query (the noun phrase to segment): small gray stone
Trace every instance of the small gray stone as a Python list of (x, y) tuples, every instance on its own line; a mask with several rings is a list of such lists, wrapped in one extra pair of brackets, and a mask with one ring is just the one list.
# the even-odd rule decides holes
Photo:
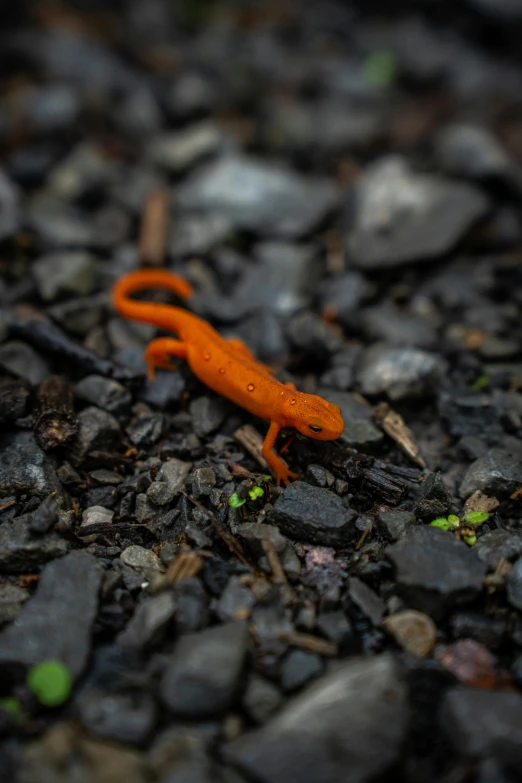
[(459, 754), (472, 758), (495, 758), (514, 769), (519, 768), (522, 763), (522, 696), (517, 692), (467, 688), (460, 686), (449, 691), (444, 697), (440, 715), (440, 723), (449, 740)]
[(77, 398), (88, 402), (112, 414), (120, 414), (128, 410), (132, 401), (132, 396), (128, 390), (121, 384), (117, 381), (97, 375), (88, 375), (76, 384), (75, 390), (75, 394)]
[(28, 529), (33, 533), (46, 533), (54, 526), (58, 519), (59, 513), (59, 508), (54, 496), (50, 495), (43, 500), (32, 516), (32, 518), (28, 525)]
[(348, 545), (356, 533), (355, 522), (358, 515), (351, 509), (334, 493), (328, 490), (312, 486), (301, 481), (294, 481), (277, 500), (270, 515), (270, 521), (274, 522), (283, 533), (293, 539), (332, 546)]
[(190, 464), (174, 458), (172, 458), (163, 463), (156, 477), (156, 481), (151, 484), (146, 493), (149, 500), (156, 505), (165, 505), (171, 502), (183, 487), (190, 469)]
[(91, 506), (82, 513), (82, 526), (105, 524), (109, 524), (113, 522), (114, 512), (102, 506)]
[(492, 448), (485, 455), (474, 462), (469, 468), (460, 486), (460, 496), (467, 498), (479, 489), (490, 496), (505, 497), (510, 495), (522, 486), (522, 465), (519, 457), (498, 448)]
[(228, 155), (195, 172), (179, 189), (178, 197), (181, 208), (221, 213), (230, 218), (237, 228), (275, 236), (298, 237), (313, 229), (337, 204), (338, 194), (333, 184), (325, 179), (303, 177), (290, 170), (250, 157), (239, 155)]
[(45, 301), (51, 301), (61, 296), (84, 296), (92, 293), (97, 283), (98, 269), (98, 260), (84, 251), (58, 253), (47, 255), (35, 261), (32, 267), (39, 293)]
[(400, 539), (415, 523), (415, 518), (414, 513), (400, 509), (379, 512), (377, 519), (380, 531), (388, 540), (394, 542)]
[(7, 176), (1, 168), (0, 170), (0, 240), (4, 240), (17, 232), (19, 225), (20, 218), (19, 209), (19, 192), (17, 188), (11, 180)]
[(368, 617), (374, 626), (379, 626), (382, 620), (386, 608), (383, 600), (369, 587), (363, 582), (355, 577), (350, 577), (348, 594), (353, 603)]
[(369, 404), (357, 398), (352, 394), (348, 392), (321, 389), (318, 394), (330, 402), (339, 405), (345, 426), (344, 432), (339, 439), (339, 443), (346, 446), (363, 450), (368, 450), (380, 443), (384, 437), (383, 432), (374, 425), (372, 417), (372, 409)]
[(144, 693), (106, 693), (93, 688), (80, 693), (76, 701), (76, 705), (81, 723), (92, 736), (132, 745), (139, 745), (147, 741), (151, 734), (157, 719), (158, 709), (152, 696)]
[(138, 605), (131, 619), (123, 632), (118, 635), (117, 642), (123, 646), (129, 646), (141, 649), (149, 647), (161, 641), (173, 619), (176, 609), (176, 601), (174, 596), (171, 592), (165, 591), (155, 596), (147, 599)]
[(248, 646), (248, 628), (245, 622), (232, 622), (184, 636), (177, 642), (172, 658), (166, 670), (160, 686), (160, 695), (168, 709), (178, 716), (191, 719), (200, 719), (221, 713), (229, 706), (237, 690)]
[(237, 526), (235, 533), (243, 539), (248, 542), (253, 552), (256, 557), (261, 557), (265, 554), (262, 545), (263, 540), (269, 540), (276, 551), (281, 554), (289, 543), (276, 526), (263, 523), (244, 523)]
[(317, 677), (323, 672), (323, 664), (320, 657), (316, 654), (301, 650), (292, 650), (284, 661), (281, 670), (281, 687), (287, 692), (296, 690), (304, 685), (312, 679)]
[(414, 510), (416, 518), (426, 522), (432, 521), (438, 517), (442, 517), (447, 515), (451, 509), (452, 503), (452, 498), (450, 493), (445, 485), (441, 475), (436, 473), (432, 473), (425, 478), (421, 486), (421, 496), (415, 506)]
[(17, 621), (0, 634), (0, 665), (18, 664), (29, 666), (48, 660), (60, 660), (67, 666), (75, 679), (81, 675), (87, 663), (90, 653), (92, 629), (98, 606), (98, 596), (103, 570), (99, 562), (86, 552), (75, 551), (47, 565), (42, 572), (35, 595), (25, 605)]
[(121, 441), (121, 431), (117, 420), (110, 414), (91, 405), (78, 414), (78, 436), (70, 455), (71, 462), (76, 466), (80, 465), (92, 450), (109, 450)]
[(480, 537), (473, 549), (477, 555), (487, 566), (489, 570), (495, 570), (500, 560), (504, 558), (510, 560), (522, 553), (522, 535), (521, 531), (497, 529), (489, 532)]
[(130, 567), (144, 577), (146, 577), (151, 573), (162, 573), (164, 569), (160, 559), (153, 551), (138, 545), (131, 545), (124, 550), (120, 556), (121, 561), (126, 565)]
[(400, 682), (391, 656), (379, 656), (366, 660), (353, 660), (341, 663), (336, 671), (320, 679), (287, 704), (281, 712), (264, 727), (244, 735), (225, 746), (225, 758), (246, 774), (264, 783), (338, 783), (343, 780), (352, 783), (369, 783), (383, 773), (398, 759), (407, 729), (407, 707), (405, 686)]
[(27, 381), (32, 385), (36, 386), (51, 374), (49, 366), (32, 347), (22, 342), (13, 340), (5, 343), (0, 348), (0, 367), (18, 377)]
[(151, 139), (147, 144), (145, 151), (145, 156), (148, 161), (170, 173), (178, 173), (190, 167), (199, 160), (217, 152), (223, 142), (223, 137), (218, 127), (213, 122), (203, 122), (196, 125), (189, 126), (180, 131), (164, 133)]
[(412, 171), (404, 158), (397, 156), (389, 156), (376, 161), (368, 166), (355, 186), (356, 206), (354, 226), (347, 239), (348, 252), (355, 265), (367, 269), (394, 267), (415, 261), (430, 261), (446, 253), (462, 238), (475, 222), (484, 217), (489, 209), (488, 199), (480, 190), (468, 184), (447, 180), (430, 174), (418, 174)]
[(16, 585), (8, 583), (0, 584), (0, 627), (13, 621), (19, 616), (22, 606), (30, 597), (28, 591)]
[(23, 431), (16, 433), (11, 433), (0, 436), (0, 497), (24, 494), (35, 495), (43, 499), (56, 492), (56, 501), (61, 506), (67, 503), (67, 499), (55, 470), (53, 460), (43, 452), (37, 444), (33, 433), (28, 431)]
[(226, 414), (226, 410), (223, 402), (220, 398), (203, 396), (192, 401), (189, 406), (189, 410), (192, 417), (194, 432), (200, 437), (206, 436), (214, 431), (220, 426), (224, 419)]
[(258, 724), (263, 724), (267, 722), (270, 717), (280, 706), (283, 700), (283, 695), (277, 686), (265, 679), (253, 673), (249, 680), (242, 701), (243, 706), (250, 718)]
[(66, 554), (69, 549), (69, 544), (64, 538), (53, 532), (44, 534), (38, 533), (33, 535), (31, 530), (33, 517), (29, 515), (25, 515), (12, 520), (6, 520), (0, 526), (0, 569), (8, 573), (24, 573), (32, 569), (36, 569), (48, 561)]
[(231, 620), (242, 619), (249, 615), (251, 609), (255, 603), (254, 596), (249, 588), (240, 584), (236, 578), (232, 577), (228, 582), (226, 587), (222, 594), (216, 607), (219, 618), (224, 622)]
[(209, 496), (213, 488), (216, 484), (216, 476), (214, 470), (209, 467), (202, 467), (195, 470), (192, 475), (192, 492), (196, 499), (200, 498), (202, 496)]
[(476, 597), (481, 589), (486, 571), (486, 567), (477, 556), (474, 551), (445, 531), (427, 526), (419, 526), (410, 530), (395, 544), (388, 546), (385, 552), (396, 568), (397, 591), (412, 607), (436, 617), (440, 617), (449, 606), (469, 601)]
[(365, 351), (363, 363), (358, 373), (358, 379), (363, 395), (377, 395), (386, 393), (391, 400), (401, 400), (409, 397), (420, 396), (430, 396), (435, 393), (446, 370), (446, 362), (438, 355), (432, 354), (413, 348), (395, 348), (377, 344)]

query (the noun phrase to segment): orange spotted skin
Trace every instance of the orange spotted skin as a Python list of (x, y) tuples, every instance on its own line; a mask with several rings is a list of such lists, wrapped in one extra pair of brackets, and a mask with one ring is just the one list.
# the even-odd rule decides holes
[(172, 356), (186, 360), (194, 374), (210, 388), (257, 416), (271, 423), (263, 445), (262, 453), (276, 476), (277, 484), (286, 484), (297, 475), (290, 471), (287, 465), (274, 451), (275, 442), (280, 429), (291, 426), (309, 437), (321, 440), (334, 440), (344, 432), (344, 425), (339, 407), (317, 396), (298, 392), (292, 384), (282, 384), (273, 377), (271, 369), (257, 360), (240, 340), (223, 338), (211, 325), (197, 316), (179, 307), (134, 300), (132, 294), (151, 288), (165, 288), (186, 300), (193, 294), (190, 285), (180, 277), (164, 270), (141, 270), (125, 276), (115, 284), (112, 295), (114, 307), (124, 317), (156, 325), (162, 329), (176, 332), (177, 338), (158, 337), (149, 344), (145, 355), (151, 379), (157, 367), (173, 369)]

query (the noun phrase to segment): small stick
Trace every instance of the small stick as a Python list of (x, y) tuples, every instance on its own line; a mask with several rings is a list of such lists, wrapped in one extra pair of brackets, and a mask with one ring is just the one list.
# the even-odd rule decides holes
[(139, 254), (144, 264), (155, 266), (162, 266), (164, 262), (168, 228), (170, 199), (167, 190), (163, 188), (158, 188), (150, 192), (147, 199), (142, 220), (139, 242)]
[(33, 418), (33, 425), (37, 439), (41, 447), (46, 451), (69, 444), (77, 435), (77, 423), (73, 406), (73, 392), (71, 384), (63, 377), (55, 375), (47, 378), (39, 385), (36, 395), (37, 403), (37, 408)]
[(192, 577), (197, 575), (203, 565), (203, 558), (197, 553), (190, 551), (183, 551), (178, 553), (175, 557), (169, 564), (163, 580), (164, 584), (170, 584), (179, 581), (183, 579)]
[(391, 409), (388, 404), (383, 402), (378, 405), (373, 411), (373, 417), (377, 421), (388, 436), (394, 440), (405, 455), (422, 468), (426, 469), (426, 464), (414, 439), (413, 434), (399, 414)]
[(335, 657), (338, 653), (338, 646), (326, 640), (308, 634), (296, 632), (281, 633), (278, 638), (292, 646), (301, 649), (317, 653), (326, 657)]
[(252, 426), (247, 424), (237, 429), (234, 433), (235, 438), (256, 460), (264, 470), (268, 470), (269, 468), (268, 464), (262, 455), (263, 439), (259, 432)]
[(287, 579), (281, 562), (273, 544), (269, 539), (263, 539), (261, 543), (265, 553), (275, 581), (281, 583), (287, 583)]

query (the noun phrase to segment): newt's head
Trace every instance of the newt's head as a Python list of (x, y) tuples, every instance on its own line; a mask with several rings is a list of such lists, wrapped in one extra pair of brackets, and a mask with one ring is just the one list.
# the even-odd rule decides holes
[(344, 424), (339, 406), (315, 395), (301, 393), (297, 393), (288, 400), (289, 418), (291, 425), (304, 435), (319, 440), (334, 440), (340, 437), (344, 431)]

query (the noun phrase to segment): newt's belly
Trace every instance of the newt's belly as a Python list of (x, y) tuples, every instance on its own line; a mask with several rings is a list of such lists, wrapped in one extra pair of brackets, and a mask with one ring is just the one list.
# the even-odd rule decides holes
[(210, 344), (206, 347), (194, 346), (189, 346), (188, 357), (188, 363), (195, 375), (208, 387), (257, 416), (266, 420), (274, 418), (274, 404), (283, 386), (270, 376), (262, 374), (248, 362), (234, 356), (217, 345)]

